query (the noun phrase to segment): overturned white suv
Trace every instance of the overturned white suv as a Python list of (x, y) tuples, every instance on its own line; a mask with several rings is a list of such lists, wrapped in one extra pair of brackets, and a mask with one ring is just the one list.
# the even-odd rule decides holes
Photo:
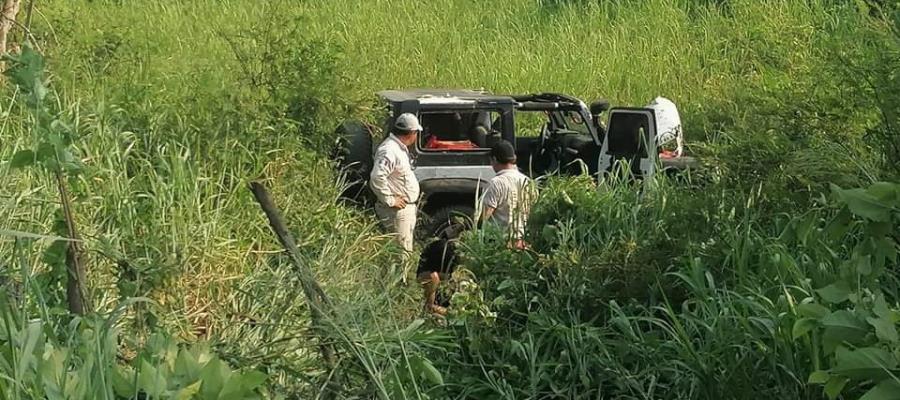
[[(384, 124), (379, 127), (352, 120), (343, 122), (337, 129), (338, 142), (333, 155), (351, 183), (343, 195), (355, 199), (372, 199), (366, 182), (372, 167), (374, 147), (389, 133), (395, 117), (403, 113), (415, 113), (424, 129), (410, 153), (413, 158), (413, 167), (423, 194), (420, 210), (424, 219), (418, 234), (428, 236), (439, 230), (456, 214), (473, 216), (478, 188), (483, 188), (494, 175), (488, 154), (492, 145), (503, 138), (515, 145), (519, 168), (528, 175), (534, 177), (552, 174), (590, 174), (600, 179), (620, 164), (628, 167), (635, 178), (645, 178), (660, 170), (677, 171), (685, 169), (695, 162), (692, 158), (682, 156), (682, 135), (680, 118), (674, 104), (663, 98), (657, 98), (647, 107), (610, 107), (606, 100), (598, 100), (588, 106), (580, 100), (566, 95), (547, 93), (524, 95), (496, 95), (484, 91), (416, 89), (383, 91), (378, 94), (384, 102)], [(674, 151), (661, 151), (662, 145), (671, 142), (677, 143)], [(606, 113), (606, 124), (602, 122), (602, 113)]]

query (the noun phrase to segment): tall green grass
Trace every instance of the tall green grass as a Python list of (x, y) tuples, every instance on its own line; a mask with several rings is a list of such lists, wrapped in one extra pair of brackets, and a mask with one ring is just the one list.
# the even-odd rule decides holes
[[(758, 253), (761, 245), (789, 253), (790, 246), (771, 244), (781, 214), (805, 207), (832, 181), (848, 188), (889, 176), (892, 110), (891, 72), (898, 46), (888, 21), (873, 20), (857, 1), (483, 1), (455, 0), (439, 6), (407, 0), (294, 2), (286, 1), (50, 1), (36, 5), (32, 34), (47, 54), (64, 115), (77, 130), (75, 146), (88, 169), (73, 185), (77, 221), (86, 241), (91, 293), (102, 312), (110, 312), (128, 298), (143, 295), (154, 301), (131, 306), (117, 323), (142, 345), (150, 330), (161, 329), (183, 338), (210, 338), (217, 355), (238, 365), (266, 371), (278, 392), (311, 398), (326, 380), (341, 379), (349, 396), (407, 398), (486, 396), (513, 398), (567, 397), (698, 398), (752, 394), (816, 397), (805, 381), (807, 353), (785, 342), (783, 327), (769, 324), (786, 309), (776, 289), (801, 283), (817, 273), (814, 266), (776, 268)], [(538, 256), (505, 252), (489, 243), (472, 243), (474, 255), (492, 254), (471, 266), (502, 327), (494, 329), (475, 324), (425, 333), (427, 325), (406, 329), (417, 315), (418, 291), (391, 284), (398, 253), (366, 212), (337, 205), (338, 187), (325, 153), (333, 125), (350, 115), (367, 118), (377, 90), (408, 87), (482, 87), (500, 93), (558, 91), (590, 99), (607, 96), (614, 104), (643, 105), (658, 94), (675, 100), (683, 114), (690, 153), (703, 156), (705, 167), (687, 184), (668, 183), (644, 196), (618, 188), (597, 194), (587, 182), (550, 182), (532, 228)], [(278, 248), (245, 184), (259, 177), (271, 187), (316, 275), (339, 305), (336, 340), (348, 350), (339, 376), (327, 377), (306, 330), (308, 313)], [(52, 233), (54, 198), (51, 182), (37, 172), (12, 171), (0, 162), (0, 228), (25, 232)], [(0, 161), (34, 143), (14, 89), (5, 86), (0, 108)], [(52, 282), (39, 245), (13, 257), (14, 241), (0, 241), (0, 268), (29, 268), (36, 282)], [(40, 293), (48, 310), (60, 304), (61, 292), (47, 285)], [(22, 275), (6, 274), (8, 283), (23, 284)], [(23, 316), (46, 318), (33, 306)], [(569, 206), (560, 193), (575, 195)], [(445, 385), (436, 385), (435, 368)]]
[(451, 392), (458, 396), (517, 398), (820, 398), (823, 392), (831, 399), (842, 393), (848, 398), (876, 398), (897, 388), (897, 321), (896, 239), (887, 239), (896, 230), (896, 184), (879, 183), (867, 189), (835, 190), (823, 203), (804, 212), (771, 219), (761, 213), (759, 192), (747, 197), (742, 207), (725, 197), (732, 207), (721, 208), (709, 201), (697, 201), (696, 193), (674, 191), (663, 182), (639, 198), (628, 185), (594, 188), (589, 181), (557, 181), (545, 188), (532, 216), (547, 221), (529, 233), (539, 255), (510, 251), (490, 232), (478, 232), (467, 239), (463, 265), (474, 273), (491, 308), (497, 312), (496, 322), (465, 317), (454, 331), (467, 346), (443, 362), (460, 383)]

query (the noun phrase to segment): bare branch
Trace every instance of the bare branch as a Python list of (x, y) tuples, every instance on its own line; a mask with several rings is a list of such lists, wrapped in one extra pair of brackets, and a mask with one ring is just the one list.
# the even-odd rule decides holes
[(0, 9), (0, 55), (5, 54), (7, 51), (8, 34), (15, 22), (19, 11), (21, 0), (5, 0), (2, 9)]

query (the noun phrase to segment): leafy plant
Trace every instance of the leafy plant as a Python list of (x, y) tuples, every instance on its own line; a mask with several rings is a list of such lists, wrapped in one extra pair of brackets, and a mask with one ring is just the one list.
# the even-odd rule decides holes
[(258, 390), (267, 378), (266, 374), (255, 370), (243, 371), (235, 371), (210, 350), (207, 344), (195, 344), (188, 346), (180, 346), (165, 334), (154, 334), (149, 340), (139, 356), (131, 362), (131, 366), (118, 368), (111, 382), (116, 394), (122, 397), (135, 397), (139, 392), (156, 399), (196, 399), (200, 400), (235, 399), (256, 399), (261, 398)]
[(78, 174), (82, 167), (81, 163), (73, 154), (71, 148), (74, 133), (72, 128), (61, 116), (60, 111), (51, 107), (47, 96), (53, 93), (47, 84), (45, 76), (45, 63), (42, 55), (27, 44), (19, 56), (6, 56), (11, 64), (5, 73), (19, 90), (27, 109), (32, 113), (32, 133), (35, 143), (32, 149), (21, 150), (13, 155), (10, 164), (10, 168), (21, 168), (31, 166), (40, 166), (51, 173), (55, 179), (61, 206), (54, 225), (55, 234), (70, 240), (57, 242), (49, 247), (45, 253), (44, 258), (55, 272), (51, 276), (51, 285), (55, 279), (66, 280), (66, 290), (69, 309), (72, 313), (83, 314), (91, 310), (90, 300), (86, 290), (86, 280), (79, 237), (76, 229), (71, 202), (66, 183), (67, 178)]
[[(134, 298), (123, 301), (107, 315), (96, 313), (70, 319), (58, 319), (50, 315), (42, 293), (46, 288), (37, 284), (28, 268), (23, 266), (20, 277), (26, 297), (21, 299), (9, 297), (9, 284), (0, 284), (0, 377), (0, 398), (87, 399), (137, 399), (150, 397), (156, 399), (256, 399), (271, 396), (260, 388), (267, 378), (267, 374), (253, 370), (235, 371), (215, 354), (206, 343), (183, 344), (163, 333), (153, 334), (146, 343), (120, 332), (121, 318), (130, 307), (150, 300), (145, 298)], [(138, 350), (138, 356), (128, 359), (133, 348)]]
[(9, 165), (12, 168), (23, 168), (35, 165), (42, 167), (53, 173), (78, 174), (82, 169), (83, 165), (72, 152), (72, 144), (74, 137), (73, 127), (60, 117), (60, 112), (50, 105), (48, 96), (55, 94), (48, 85), (45, 75), (45, 58), (30, 45), (26, 45), (18, 56), (6, 56), (10, 66), (4, 73), (20, 91), (20, 97), (33, 116), (34, 125), (32, 131), (35, 143), (33, 148), (19, 151), (13, 155)]
[(886, 273), (893, 274), (898, 262), (896, 227), (900, 219), (900, 184), (878, 182), (865, 189), (844, 189), (833, 187), (834, 198), (845, 208), (830, 223), (830, 229), (850, 230), (857, 238), (847, 257), (840, 263), (834, 280), (816, 290), (814, 296), (805, 300), (798, 308), (801, 318), (794, 323), (793, 336), (798, 340), (809, 340), (825, 363), (820, 367), (818, 358), (813, 360), (819, 368), (809, 376), (809, 383), (823, 384), (826, 395), (833, 400), (843, 392), (865, 391), (861, 398), (866, 400), (895, 398), (900, 391), (898, 360), (900, 348), (897, 326), (900, 321), (900, 311), (890, 305), (883, 290)]

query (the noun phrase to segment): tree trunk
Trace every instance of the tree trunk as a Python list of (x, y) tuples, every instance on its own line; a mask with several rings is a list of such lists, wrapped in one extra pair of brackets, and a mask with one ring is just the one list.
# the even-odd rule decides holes
[[(21, 0), (4, 0), (3, 3), (2, 9), (0, 9), (0, 56), (5, 55), (7, 52), (8, 36), (9, 32), (14, 24), (21, 4)], [(0, 72), (5, 71), (5, 63), (0, 59)]]
[(69, 239), (74, 240), (68, 243), (66, 255), (67, 275), (67, 300), (70, 312), (77, 315), (83, 315), (92, 311), (92, 307), (86, 294), (86, 276), (82, 259), (82, 253), (69, 197), (65, 184), (65, 179), (62, 173), (57, 171), (55, 176), (61, 201)]
[[(318, 334), (320, 342), (320, 351), (330, 375), (334, 373), (337, 362), (337, 357), (334, 345), (329, 342), (328, 327), (323, 319), (330, 316), (333, 310), (330, 301), (319, 284), (310, 268), (305, 264), (294, 238), (288, 229), (279, 209), (272, 200), (265, 186), (258, 182), (250, 182), (250, 189), (267, 217), (271, 228), (289, 256), (294, 269), (298, 273), (303, 291), (309, 303), (312, 319), (312, 329)], [(322, 398), (327, 399), (334, 399), (341, 390), (336, 380), (329, 377)]]
[(0, 54), (6, 53), (7, 49), (7, 40), (8, 34), (15, 22), (18, 12), (20, 8), (21, 0), (4, 0), (2, 10), (0, 10)]

